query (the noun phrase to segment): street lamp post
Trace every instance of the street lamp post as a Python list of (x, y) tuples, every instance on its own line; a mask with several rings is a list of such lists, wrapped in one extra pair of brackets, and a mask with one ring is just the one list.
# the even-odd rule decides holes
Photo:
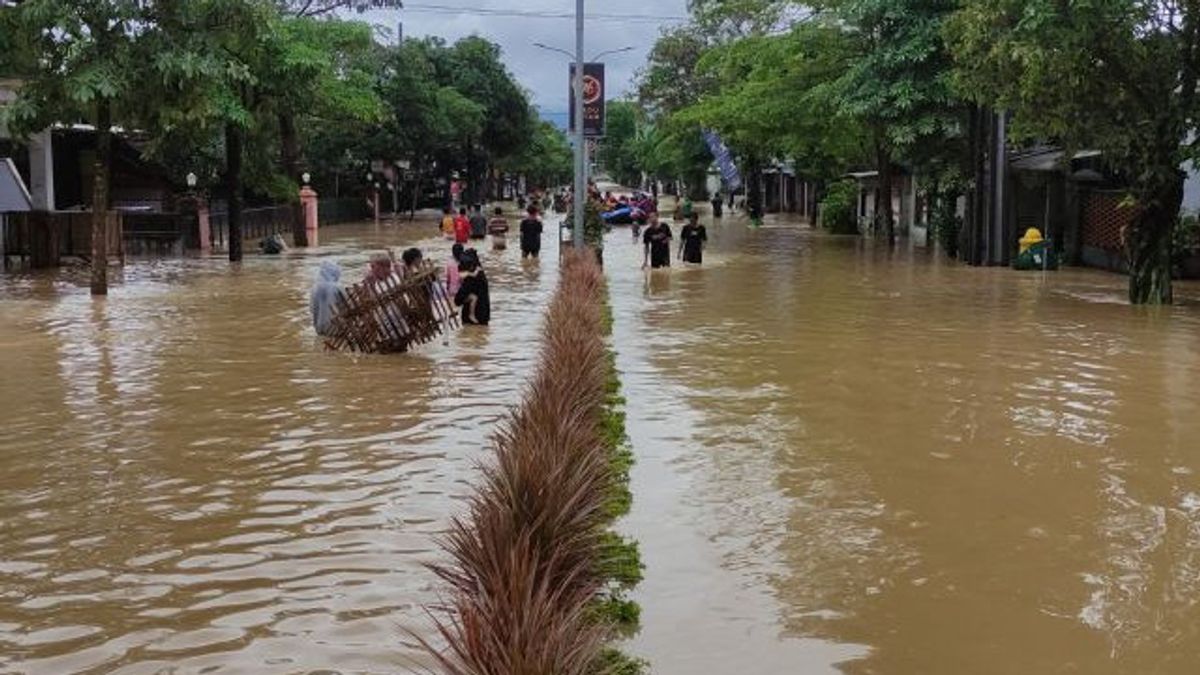
[(584, 59), (583, 55), (584, 41), (584, 0), (576, 0), (575, 29), (576, 27), (574, 85), (573, 89), (575, 118), (575, 175), (573, 199), (574, 224), (572, 236), (574, 246), (578, 248), (583, 247), (585, 204), (587, 198), (586, 153), (584, 126)]
[[(563, 54), (573, 59), (575, 66), (572, 89), (574, 100), (574, 150), (575, 176), (573, 196), (573, 210), (574, 226), (572, 234), (573, 244), (578, 247), (583, 245), (583, 222), (587, 189), (588, 160), (583, 120), (584, 107), (583, 72), (584, 0), (576, 0), (576, 48), (574, 56), (568, 51), (538, 42), (532, 43), (535, 47)], [(602, 56), (632, 51), (635, 46), (627, 46), (621, 48), (604, 51), (594, 56), (590, 61), (595, 62)]]

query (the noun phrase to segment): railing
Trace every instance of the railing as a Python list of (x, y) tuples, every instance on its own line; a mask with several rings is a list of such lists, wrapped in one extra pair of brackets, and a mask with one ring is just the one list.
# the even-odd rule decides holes
[[(293, 220), (293, 204), (267, 207), (242, 209), (242, 241), (258, 241), (275, 234), (285, 234), (291, 232)], [(217, 212), (210, 214), (210, 242), (213, 250), (226, 249), (228, 242), (228, 212)], [(285, 240), (291, 240), (285, 236)]]
[[(91, 252), (92, 214), (84, 211), (76, 212), (34, 212), (10, 214), (4, 232), (3, 252), (6, 257), (11, 256), (27, 259), (32, 268), (54, 267), (58, 265), (62, 257), (77, 257), (90, 260)], [(106, 216), (107, 245), (109, 260), (124, 259), (125, 252), (122, 234), (122, 214), (110, 211)]]
[(195, 215), (188, 213), (124, 213), (123, 218), (123, 236), (126, 252), (130, 255), (182, 255), (184, 250), (194, 250), (200, 248), (198, 223)]
[(370, 219), (373, 215), (371, 208), (363, 197), (342, 197), (326, 199), (322, 197), (318, 203), (318, 222), (321, 227), (350, 222), (356, 222)]

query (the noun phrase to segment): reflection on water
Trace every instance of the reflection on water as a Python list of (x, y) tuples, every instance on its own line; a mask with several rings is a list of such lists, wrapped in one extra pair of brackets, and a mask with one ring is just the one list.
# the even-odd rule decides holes
[(627, 528), (641, 539), (648, 571), (640, 593), (645, 625), (633, 648), (653, 661), (656, 673), (735, 672), (749, 675), (787, 672), (918, 673), (1193, 673), (1200, 655), (1200, 379), (1200, 315), (1195, 304), (1158, 310), (1126, 307), (1122, 277), (1077, 270), (1049, 275), (963, 268), (914, 253), (782, 227), (754, 231), (732, 224), (709, 228), (716, 236), (704, 269), (645, 274), (629, 263), (641, 254), (614, 239), (607, 254), (616, 310), (619, 366), (625, 372), (632, 438), (641, 460), (634, 473), (635, 505)]
[[(640, 251), (623, 229), (611, 235), (606, 256), (636, 464), (634, 510), (624, 526), (641, 541), (648, 573), (642, 586), (643, 628), (631, 645), (662, 675), (706, 673), (1193, 673), (1200, 654), (1200, 370), (1200, 312), (1195, 304), (1158, 310), (1125, 307), (1121, 277), (1082, 271), (1036, 274), (973, 268), (782, 226), (753, 231), (735, 223), (711, 227), (704, 268), (642, 272)], [(426, 230), (339, 228), (320, 251), (230, 265), (218, 259), (136, 263), (105, 301), (94, 301), (64, 273), (0, 279), (0, 672), (51, 674), (78, 672), (405, 672), (422, 660), (402, 627), (422, 629), (421, 603), (437, 602), (434, 581), (421, 565), (438, 555), (432, 541), (463, 500), (492, 424), (517, 397), (537, 351), (539, 312), (556, 279), (553, 250), (536, 266), (521, 266), (515, 249), (485, 260), (493, 282), (494, 322), (406, 356), (355, 357), (322, 353), (308, 325), (306, 294), (322, 255), (341, 260), (354, 280), (372, 249), (411, 241)], [(441, 253), (441, 240), (419, 243)]]
[[(146, 262), (129, 265), (107, 301), (94, 301), (70, 283), (70, 274), (4, 277), (0, 289), (0, 526), (0, 671), (25, 673), (202, 671), (278, 673), (328, 669), (350, 672), (392, 673), (422, 663), (419, 652), (401, 629), (423, 625), (422, 604), (436, 601), (432, 576), (421, 565), (438, 555), (432, 542), (464, 495), (493, 423), (517, 399), (537, 346), (540, 310), (554, 285), (556, 264), (552, 253), (535, 268), (522, 267), (517, 251), (484, 254), (493, 289), (493, 327), (469, 330), (405, 356), (353, 357), (322, 352), (308, 324), (307, 293), (321, 258), (329, 255), (343, 263), (346, 279), (358, 280), (370, 252), (383, 244), (404, 245), (433, 226), (403, 232), (339, 227), (317, 253), (250, 259), (236, 270), (220, 259)], [(417, 241), (439, 259), (449, 251), (441, 240)]]

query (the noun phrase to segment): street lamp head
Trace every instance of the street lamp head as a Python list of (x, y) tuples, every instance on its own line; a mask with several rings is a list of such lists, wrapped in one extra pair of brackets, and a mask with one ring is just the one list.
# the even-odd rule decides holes
[(193, 172), (189, 172), (185, 177), (186, 183), (189, 189), (193, 189), (196, 187), (198, 179), (197, 175)]
[(310, 182), (311, 176), (309, 172), (304, 172), (301, 177), (303, 185), (308, 185)]

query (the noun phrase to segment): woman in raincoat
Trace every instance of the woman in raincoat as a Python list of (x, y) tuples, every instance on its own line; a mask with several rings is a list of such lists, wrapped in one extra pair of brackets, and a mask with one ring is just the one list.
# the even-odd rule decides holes
[(332, 261), (326, 260), (321, 263), (318, 273), (316, 283), (312, 290), (310, 298), (310, 307), (314, 328), (318, 335), (328, 335), (332, 327), (333, 318), (337, 310), (336, 303), (342, 291), (340, 285), (341, 270), (338, 264)]

